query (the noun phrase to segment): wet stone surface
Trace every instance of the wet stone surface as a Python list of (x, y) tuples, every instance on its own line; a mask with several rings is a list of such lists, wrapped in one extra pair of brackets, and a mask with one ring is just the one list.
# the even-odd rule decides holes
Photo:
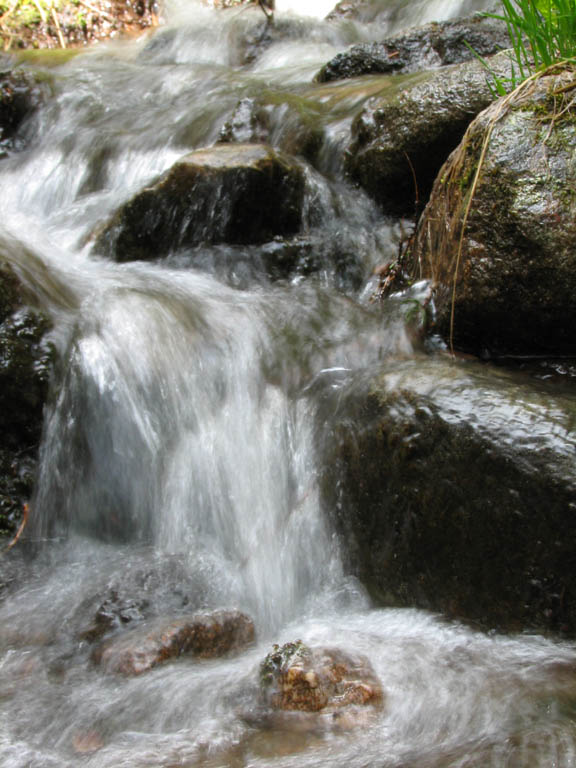
[(383, 606), (418, 606), (489, 628), (511, 631), (538, 629), (576, 635), (576, 594), (573, 583), (575, 530), (574, 517), (576, 492), (574, 419), (576, 412), (574, 393), (479, 364), (425, 359), (396, 366), (326, 394), (325, 409), (336, 414), (333, 429), (324, 437), (325, 473), (322, 484), (325, 508), (339, 530), (349, 566)]
[(359, 44), (339, 54), (322, 68), (315, 79), (320, 82), (351, 78), (369, 74), (381, 74), (408, 73), (473, 60), (474, 56), (469, 45), (481, 56), (488, 56), (509, 47), (509, 39), (503, 24), (479, 17), (466, 20), (429, 24), (407, 33), (388, 38), (380, 42)]
[[(574, 159), (576, 148), (576, 109), (571, 98), (563, 96), (576, 88), (576, 73), (569, 68), (560, 75), (541, 78), (516, 96), (504, 113), (500, 111), (498, 103), (478, 116), (461, 144), (441, 170), (430, 201), (419, 226), (414, 255), (418, 272), (426, 277), (433, 275), (436, 283), (437, 331), (449, 337), (455, 279), (454, 338), (455, 346), (484, 355), (576, 355), (576, 345), (571, 323), (566, 320), (576, 315), (576, 173)], [(492, 123), (492, 129), (462, 241), (460, 265), (456, 275), (452, 261), (486, 133)]]
[(382, 708), (384, 700), (382, 688), (368, 659), (360, 654), (355, 654), (336, 648), (308, 646), (300, 641), (276, 645), (259, 666), (261, 705), (257, 711), (244, 714), (244, 719), (257, 727), (292, 731), (309, 732), (335, 729), (348, 730), (367, 724), (374, 713)]
[(159, 619), (147, 625), (125, 633), (106, 641), (94, 649), (92, 660), (107, 672), (130, 676), (140, 675), (165, 662), (184, 656), (208, 659), (222, 656), (232, 651), (242, 649), (252, 643), (255, 635), (253, 623), (249, 617), (238, 611), (215, 611), (208, 613), (194, 614), (177, 618), (173, 620)]
[(24, 136), (18, 134), (18, 130), (25, 121), (39, 106), (45, 98), (46, 87), (41, 85), (30, 73), (17, 69), (0, 71), (0, 160), (9, 153), (25, 148), (27, 142)]
[[(489, 85), (485, 68), (476, 60), (446, 70), (420, 75), (415, 83), (411, 83), (393, 99), (375, 97), (369, 100), (353, 122), (350, 142), (345, 159), (346, 169), (350, 177), (375, 199), (385, 213), (396, 215), (410, 215), (419, 214), (430, 193), (434, 182), (445, 160), (458, 145), (472, 120), (493, 101), (494, 97)], [(490, 60), (491, 66), (502, 76), (509, 74), (510, 64), (504, 54)]]
[(304, 176), (301, 168), (295, 160), (264, 145), (250, 144), (222, 144), (215, 147), (196, 151), (184, 157), (153, 185), (143, 190), (119, 210), (97, 238), (94, 251), (122, 261), (160, 258), (180, 248), (205, 243), (249, 244), (266, 242), (277, 236), (294, 235), (300, 230), (304, 200)]
[(31, 497), (36, 471), (36, 455), (42, 428), (43, 410), (47, 395), (54, 357), (54, 350), (46, 338), (50, 325), (46, 316), (27, 307), (19, 280), (6, 264), (0, 263), (0, 433), (2, 437), (0, 448), (0, 535), (13, 532), (23, 512), (23, 506)]

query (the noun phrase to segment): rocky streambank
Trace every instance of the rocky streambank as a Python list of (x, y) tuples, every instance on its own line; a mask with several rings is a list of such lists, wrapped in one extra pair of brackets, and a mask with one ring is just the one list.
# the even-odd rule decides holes
[[(318, 444), (326, 469), (321, 485), (324, 507), (339, 531), (350, 566), (381, 605), (415, 605), (501, 629), (535, 628), (576, 634), (576, 591), (573, 583), (574, 439), (574, 372), (575, 218), (576, 74), (570, 66), (537, 79), (510, 97), (496, 100), (489, 73), (463, 42), (472, 41), (488, 59), (492, 71), (507, 82), (510, 64), (501, 27), (474, 19), (427, 27), (368, 44), (354, 45), (325, 64), (307, 89), (269, 89), (234, 103), (205, 148), (185, 148), (170, 169), (130, 195), (87, 239), (97, 257), (118, 261), (161, 261), (218, 272), (219, 254), (231, 270), (249, 260), (248, 281), (300, 279), (337, 270), (346, 292), (358, 288), (363, 278), (360, 247), (337, 225), (333, 237), (320, 238), (317, 222), (329, 213), (340, 224), (341, 199), (319, 195), (318, 176), (343, 174), (341, 184), (373, 199), (373, 223), (405, 217), (415, 228), (398, 256), (379, 266), (381, 297), (410, 304), (421, 319), (416, 360), (356, 375), (325, 393)], [(2, 267), (3, 424), (2, 491), (5, 530), (29, 496), (51, 361), (46, 343), (47, 319), (28, 308), (15, 273)], [(33, 116), (51, 91), (27, 69), (10, 68), (3, 75), (0, 127), (4, 156), (14, 155), (34, 140)], [(256, 50), (247, 34), (235, 55), (247, 72), (271, 45), (294, 31), (280, 23)], [(169, 30), (143, 50), (144, 57), (167, 59), (175, 35)], [(529, 370), (517, 373), (490, 364), (497, 360), (538, 359)], [(404, 292), (407, 283), (428, 281), (425, 301)], [(477, 356), (475, 361), (443, 357), (446, 346)], [(223, 248), (206, 256), (208, 245)]]

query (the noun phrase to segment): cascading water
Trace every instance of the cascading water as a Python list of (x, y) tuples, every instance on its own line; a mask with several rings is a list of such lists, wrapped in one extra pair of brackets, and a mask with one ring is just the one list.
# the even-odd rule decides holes
[[(221, 766), (570, 766), (576, 763), (576, 735), (570, 711), (574, 695), (560, 673), (574, 662), (573, 648), (534, 637), (489, 637), (412, 610), (373, 610), (361, 587), (345, 574), (336, 539), (320, 511), (318, 484), (321, 467), (315, 454), (316, 393), (321, 386), (338, 387), (350, 371), (414, 351), (400, 311), (372, 309), (362, 289), (374, 264), (397, 250), (398, 226), (384, 223), (368, 200), (338, 179), (339, 126), (350, 117), (345, 99), (333, 98), (334, 113), (326, 119), (321, 174), (306, 167), (308, 229), (323, 239), (352, 243), (358, 261), (351, 276), (332, 266), (312, 279), (272, 285), (255, 279), (237, 249), (219, 246), (202, 250), (204, 271), (192, 268), (186, 253), (158, 265), (117, 265), (91, 256), (85, 244), (92, 230), (122, 202), (191, 149), (212, 144), (238, 100), (263, 90), (309, 92), (312, 73), (335, 51), (370, 34), (360, 25), (327, 26), (293, 17), (289, 39), (274, 44), (251, 68), (237, 66), (256, 12), (230, 12), (226, 19), (205, 8), (173, 11), (175, 22), (147, 41), (115, 45), (85, 54), (58, 68), (52, 78), (53, 95), (30, 128), (30, 148), (2, 163), (0, 255), (16, 268), (54, 318), (53, 338), (61, 359), (46, 420), (38, 485), (28, 537), (35, 557), (20, 564), (20, 584), (0, 606), (0, 765), (10, 768)], [(239, 714), (253, 706), (259, 663), (272, 643), (295, 640), (352, 649), (369, 656), (386, 694), (384, 710), (370, 726), (348, 732), (290, 733), (252, 729)], [(179, 661), (133, 679), (118, 679), (92, 666), (83, 633), (101, 602), (111, 596), (153, 617), (221, 607), (242, 609), (255, 619), (257, 646), (237, 656), (209, 662)], [(414, 21), (471, 10), (472, 3), (413, 3)], [(393, 25), (402, 26), (407, 3), (382, 5)], [(280, 143), (286, 132), (279, 109), (274, 134)]]

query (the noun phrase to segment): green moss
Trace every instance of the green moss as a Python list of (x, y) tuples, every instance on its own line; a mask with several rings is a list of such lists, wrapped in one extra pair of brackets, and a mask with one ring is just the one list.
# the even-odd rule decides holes
[(304, 659), (310, 656), (311, 652), (310, 648), (304, 644), (300, 639), (295, 642), (287, 643), (282, 646), (274, 644), (273, 649), (266, 657), (260, 666), (260, 683), (262, 687), (266, 688), (273, 685), (279, 673), (287, 667), (296, 659), (300, 658)]
[[(14, 53), (14, 58), (18, 64), (22, 63), (41, 67), (54, 68), (65, 64), (80, 54), (84, 53), (83, 48), (67, 48), (65, 49), (59, 48), (57, 49), (33, 49), (21, 50)], [(42, 73), (38, 73), (38, 79), (42, 80)]]

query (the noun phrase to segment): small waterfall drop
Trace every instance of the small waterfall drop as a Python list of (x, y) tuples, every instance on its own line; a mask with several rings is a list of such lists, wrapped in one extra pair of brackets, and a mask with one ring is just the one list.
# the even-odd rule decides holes
[[(574, 646), (534, 636), (507, 637), (483, 634), (418, 610), (374, 609), (365, 589), (348, 574), (338, 540), (321, 507), (322, 458), (317, 449), (329, 425), (321, 419), (323, 392), (340, 393), (350, 377), (386, 362), (418, 355), (417, 342), (406, 321), (407, 295), (383, 308), (370, 303), (374, 266), (396, 257), (404, 223), (385, 220), (366, 196), (346, 183), (341, 172), (341, 133), (352, 119), (357, 97), (312, 84), (313, 75), (335, 52), (409, 26), (487, 8), (481, 0), (381, 1), (359, 22), (325, 23), (278, 8), (284, 34), (251, 62), (248, 55), (264, 23), (258, 8), (218, 11), (192, 3), (172, 3), (167, 25), (148, 38), (98, 47), (46, 73), (51, 95), (27, 128), (28, 148), (0, 165), (0, 260), (10, 263), (51, 318), (58, 361), (46, 414), (39, 475), (25, 553), (11, 552), (19, 583), (0, 601), (0, 765), (4, 768), (335, 768), (543, 768), (576, 764), (572, 682)], [(164, 261), (117, 264), (91, 253), (94, 234), (117, 208), (193, 149), (214, 145), (239, 101), (263, 94), (270, 101), (272, 143), (282, 146), (293, 138), (293, 126), (285, 119), (288, 101), (305, 114), (313, 102), (324, 140), (316, 165), (297, 159), (305, 180), (304, 231), (322, 256), (336, 243), (348, 259), (344, 266), (336, 258), (274, 283), (257, 268), (267, 255), (260, 245), (205, 244), (169, 254)], [(273, 645), (297, 640), (366, 654), (385, 690), (385, 707), (365, 727), (324, 733), (257, 729), (244, 714), (256, 710), (259, 664)], [(107, 675), (96, 665), (89, 635), (96, 617), (110, 604), (120, 607), (126, 625), (223, 608), (241, 609), (254, 619), (257, 641), (244, 652), (214, 660), (179, 659), (131, 679)]]

